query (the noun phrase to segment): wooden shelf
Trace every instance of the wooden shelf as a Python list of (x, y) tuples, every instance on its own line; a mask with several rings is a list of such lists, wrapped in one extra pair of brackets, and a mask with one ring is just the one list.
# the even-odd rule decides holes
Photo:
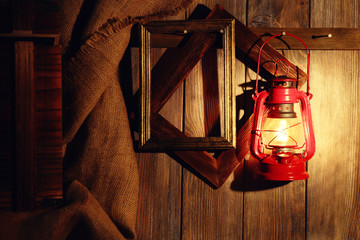
[(43, 45), (49, 45), (58, 46), (59, 44), (60, 34), (48, 34), (34, 33), (31, 31), (14, 31), (11, 33), (1, 33), (0, 36), (0, 40), (2, 39), (6, 39), (14, 41), (30, 41), (35, 43), (40, 43)]
[[(249, 28), (253, 32), (264, 39), (271, 36), (285, 31), (292, 34), (297, 36), (303, 40), (307, 45), (309, 49), (316, 50), (360, 50), (360, 28)], [(294, 38), (288, 37), (282, 37), (270, 41), (270, 45), (277, 49), (290, 49), (294, 50), (301, 49), (305, 49), (302, 43)], [(330, 37), (327, 36), (331, 33)]]
[[(360, 50), (360, 28), (249, 28), (251, 31), (264, 40), (271, 36), (285, 31), (299, 37), (305, 42), (310, 50)], [(176, 47), (184, 38), (184, 34), (180, 33), (166, 34), (160, 33), (151, 35), (151, 48)], [(301, 42), (293, 38), (285, 36), (271, 40), (270, 45), (276, 49), (281, 50), (298, 50), (305, 49)], [(131, 43), (133, 47), (139, 47), (139, 42), (135, 38), (134, 41)], [(330, 39), (327, 35), (331, 34)]]

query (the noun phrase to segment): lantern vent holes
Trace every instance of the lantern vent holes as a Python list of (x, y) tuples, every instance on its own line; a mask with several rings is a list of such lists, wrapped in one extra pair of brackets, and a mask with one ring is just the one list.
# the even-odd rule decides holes
[(295, 88), (296, 86), (296, 84), (297, 80), (295, 79), (289, 79), (285, 77), (281, 78), (282, 77), (274, 79), (272, 81), (272, 86), (273, 88), (277, 87), (290, 88)]
[(284, 103), (282, 104), (271, 104), (269, 110), (270, 108), (270, 111), (268, 115), (269, 118), (296, 118), (297, 116), (295, 111), (294, 110), (294, 104), (292, 103)]

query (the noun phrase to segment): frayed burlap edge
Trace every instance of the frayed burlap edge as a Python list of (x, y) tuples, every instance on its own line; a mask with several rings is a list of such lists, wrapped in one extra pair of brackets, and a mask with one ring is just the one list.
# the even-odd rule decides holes
[[(133, 24), (139, 23), (144, 24), (149, 21), (156, 20), (168, 16), (176, 15), (178, 13), (183, 9), (187, 7), (191, 4), (193, 0), (186, 0), (181, 3), (172, 10), (165, 11), (161, 11), (147, 16), (141, 17), (128, 17), (123, 19), (115, 18), (110, 19), (105, 23), (96, 31), (91, 35), (88, 38), (85, 42), (80, 48), (79, 53), (89, 54), (91, 49), (100, 44), (107, 39), (112, 35), (117, 33), (126, 27)], [(76, 53), (74, 58), (79, 57)]]
[[(93, 50), (100, 46), (112, 36), (120, 32), (127, 27), (137, 23), (144, 24), (150, 21), (158, 20), (164, 17), (178, 14), (182, 10), (189, 6), (193, 0), (185, 0), (171, 10), (166, 10), (162, 11), (142, 17), (127, 17), (123, 19), (115, 18), (108, 19), (99, 29), (89, 36), (81, 46), (79, 50), (75, 52), (73, 56), (63, 63), (64, 70), (63, 73), (63, 79), (71, 79), (73, 74), (81, 63), (83, 58), (91, 54)], [(63, 141), (65, 150), (66, 144), (72, 139), (68, 139), (64, 134), (63, 139), (68, 141)], [(64, 60), (68, 58), (65, 55)]]

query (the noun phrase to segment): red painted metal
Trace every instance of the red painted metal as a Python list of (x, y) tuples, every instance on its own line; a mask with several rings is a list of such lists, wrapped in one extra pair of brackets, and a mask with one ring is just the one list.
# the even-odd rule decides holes
[[(312, 95), (310, 92), (309, 79), (309, 51), (306, 45), (302, 40), (295, 36), (287, 33), (280, 33), (269, 38), (260, 49), (259, 54), (255, 93), (252, 98), (255, 100), (254, 115), (254, 119), (251, 137), (251, 154), (260, 161), (261, 165), (260, 170), (260, 174), (265, 180), (286, 181), (307, 179), (309, 176), (306, 170), (305, 162), (312, 158), (315, 152), (315, 141), (312, 122), (310, 102)], [(272, 87), (267, 91), (258, 92), (258, 79), (261, 51), (264, 45), (271, 39), (282, 35), (288, 35), (298, 39), (306, 46), (308, 53), (308, 84), (306, 93), (297, 89), (294, 84), (298, 80), (285, 77), (278, 77), (275, 70), (275, 79), (272, 80)], [(298, 141), (290, 136), (295, 144), (282, 146), (270, 145), (265, 145), (263, 137), (263, 126), (264, 118), (268, 109), (270, 112), (277, 107), (281, 110), (281, 106), (291, 106), (294, 104), (300, 104), (301, 120), (303, 128), (304, 142), (303, 146), (298, 146)], [(265, 149), (272, 149), (271, 154), (265, 153)], [(280, 116), (287, 116), (281, 112), (276, 114)], [(298, 152), (299, 149), (303, 149), (303, 151)], [(279, 61), (285, 59), (279, 59), (275, 64)], [(289, 119), (287, 117), (283, 120)]]

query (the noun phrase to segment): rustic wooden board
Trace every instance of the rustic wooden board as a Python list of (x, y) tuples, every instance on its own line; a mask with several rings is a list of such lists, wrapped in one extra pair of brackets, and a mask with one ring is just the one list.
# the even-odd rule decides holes
[[(171, 157), (164, 153), (136, 153), (138, 160), (139, 173), (140, 181), (138, 213), (136, 229), (138, 239), (180, 239), (181, 233), (181, 197), (182, 187), (181, 182), (182, 166)], [(182, 111), (177, 110), (183, 108), (183, 86), (181, 85), (175, 92), (159, 113), (179, 129), (182, 129), (183, 123), (183, 118)], [(132, 51), (131, 58), (133, 85), (133, 94), (139, 88), (139, 52), (135, 47)], [(164, 49), (155, 49), (152, 54), (154, 56), (153, 63), (154, 65), (164, 51)], [(185, 19), (183, 14), (175, 18), (167, 18), (167, 20)]]
[[(220, 113), (220, 105), (219, 103), (223, 101), (223, 96), (220, 101), (219, 84), (219, 80), (223, 77), (219, 77), (218, 64), (218, 54), (216, 48), (211, 48), (204, 56), (201, 63), (202, 75), (203, 82), (202, 80), (204, 113), (204, 119), (205, 135), (206, 137), (213, 136), (220, 136), (221, 132), (220, 126), (221, 124)], [(221, 68), (219, 69), (223, 69), (223, 64), (220, 64)]]
[(35, 145), (35, 131), (34, 127), (35, 121), (35, 95), (34, 72), (34, 57), (33, 53), (34, 49), (34, 44), (31, 42), (15, 42), (15, 103), (16, 141), (15, 168), (16, 184), (14, 196), (15, 196), (15, 209), (19, 211), (24, 211), (33, 210), (35, 205), (35, 159), (34, 155)]
[[(141, 220), (142, 225), (138, 224), (139, 235), (146, 239), (359, 239), (360, 194), (359, 131), (358, 107), (359, 97), (359, 53), (355, 51), (311, 51), (312, 89), (315, 97), (311, 101), (317, 147), (316, 155), (308, 164), (310, 178), (307, 185), (304, 181), (295, 181), (286, 185), (253, 181), (258, 164), (249, 157), (246, 147), (242, 148), (239, 155), (245, 157), (245, 170), (242, 164), (220, 189), (215, 190), (184, 168), (181, 182), (174, 183), (181, 190), (177, 191), (171, 185), (167, 174), (175, 174), (168, 165), (173, 159), (166, 159), (161, 167), (158, 154), (142, 154), (142, 161), (156, 161), (141, 168), (141, 173), (146, 174), (142, 181), (141, 203), (150, 205), (143, 208), (144, 213), (138, 213), (146, 220)], [(312, 2), (311, 11), (309, 15), (309, 1), (249, 1), (246, 14), (246, 2), (241, 0), (231, 1), (223, 0), (219, 3), (245, 24), (247, 14), (249, 27), (309, 27), (309, 16), (312, 27), (358, 27), (359, 20), (357, 1), (322, 1)], [(236, 61), (240, 85), (237, 90), (239, 104), (251, 110), (252, 94), (250, 79), (254, 79), (254, 73), (243, 70), (243, 63)], [(299, 64), (304, 69), (305, 56), (303, 51), (288, 51), (283, 53), (292, 61)], [(240, 115), (239, 128), (248, 129), (250, 114), (241, 108)], [(216, 1), (196, 1), (188, 11), (189, 15), (197, 4), (203, 3), (212, 10)], [(204, 132), (203, 128), (196, 129), (197, 123), (191, 123), (193, 131)], [(175, 194), (174, 203), (166, 202), (170, 194)], [(248, 146), (246, 138), (242, 137), (240, 142)], [(190, 84), (186, 79), (186, 85), (193, 88), (197, 84)], [(187, 94), (195, 90), (185, 89)], [(352, 6), (351, 11), (343, 6)], [(244, 86), (249, 91), (241, 92)], [(170, 115), (174, 110), (168, 108)], [(247, 82), (242, 79), (246, 74)], [(164, 208), (170, 209), (166, 214)], [(157, 175), (154, 171), (160, 171)]]
[[(308, 221), (307, 232), (307, 239), (360, 239), (360, 166), (359, 162), (360, 142), (360, 117), (359, 113), (360, 95), (359, 74), (360, 58), (359, 51), (312, 51), (311, 56), (312, 63), (314, 100), (312, 106), (317, 150), (314, 158), (308, 165), (309, 173), (311, 177), (308, 181), (307, 210)], [(311, 7), (311, 27), (359, 27), (359, 18), (358, 1), (313, 1)]]
[[(235, 26), (236, 32), (235, 37), (236, 47), (239, 54), (239, 58), (245, 63), (251, 65), (252, 68), (256, 67), (257, 56), (256, 52), (264, 42), (239, 21), (235, 20), (236, 25)], [(218, 168), (218, 177), (212, 173), (206, 174), (202, 174), (204, 177), (217, 187), (220, 187), (227, 178), (226, 173), (230, 174), (234, 170), (238, 163), (236, 159), (226, 159), (220, 155), (229, 156), (232, 154), (220, 153), (219, 159), (218, 157), (216, 161), (220, 164), (213, 165)], [(261, 61), (263, 70), (259, 73), (268, 77), (272, 75), (274, 70), (274, 64), (269, 64), (281, 58), (286, 58), (269, 45), (265, 44)], [(239, 145), (241, 143), (246, 143), (250, 135), (250, 129), (246, 126), (250, 126), (249, 120), (245, 123), (246, 129), (240, 129), (237, 136), (237, 155), (238, 159), (242, 159), (245, 156), (238, 155), (246, 152), (241, 149), (247, 148), (249, 144)], [(174, 91), (183, 78), (179, 78), (183, 75), (187, 75), (188, 71), (183, 72), (179, 70), (177, 70), (183, 74), (175, 74), (175, 76), (180, 76), (168, 82), (176, 81), (170, 84), (166, 84), (165, 87), (160, 89), (155, 86), (152, 87), (151, 99), (158, 95), (160, 95), (155, 92), (166, 93), (168, 90), (170, 93)], [(289, 77), (298, 78), (299, 80), (299, 87), (303, 85), (307, 76), (302, 70), (290, 62), (286, 68)], [(146, 119), (142, 119), (140, 132), (144, 133), (140, 135), (140, 141), (143, 145), (144, 139), (149, 139), (150, 131), (145, 129), (143, 125), (148, 126), (150, 116), (149, 110), (144, 109), (144, 103), (142, 102), (142, 113), (141, 117)], [(206, 163), (210, 155), (205, 152), (201, 161), (192, 161), (193, 158), (187, 158), (179, 157), (196, 170), (202, 169), (201, 174), (203, 170), (208, 167)], [(218, 4), (209, 15), (208, 13), (208, 19), (214, 19), (218, 18), (223, 19), (234, 19), (234, 17), (220, 6)], [(168, 55), (169, 49), (167, 49), (164, 55), (160, 58), (159, 62), (164, 66), (163, 56), (164, 56)], [(155, 98), (155, 100), (151, 102), (156, 104), (154, 105), (165, 104)], [(148, 142), (155, 146), (160, 142), (156, 141), (150, 141)], [(279, 71), (284, 71), (284, 66), (279, 65)], [(198, 96), (193, 94), (186, 98), (192, 100), (193, 96)], [(148, 93), (148, 95), (142, 98), (142, 100), (150, 98)], [(165, 67), (157, 67), (157, 64), (153, 70), (156, 68), (162, 69)], [(224, 167), (226, 170), (219, 169), (219, 166)], [(172, 129), (168, 128), (164, 133), (168, 132)], [(180, 136), (182, 134), (178, 132), (176, 136)], [(151, 71), (150, 69), (142, 71), (145, 72)], [(224, 110), (225, 114), (231, 111)], [(227, 162), (220, 162), (221, 159), (225, 160)], [(205, 165), (198, 164), (202, 161)], [(183, 138), (179, 139), (185, 139), (186, 135), (185, 133)], [(186, 144), (193, 143), (188, 141), (187, 140)], [(232, 130), (228, 136), (231, 137)], [(211, 159), (211, 166), (212, 162), (216, 159)], [(224, 92), (224, 98), (227, 96)], [(174, 138), (168, 138), (169, 141)], [(208, 144), (209, 140), (204, 142)], [(147, 77), (144, 75), (143, 80)], [(201, 103), (197, 106), (202, 106)], [(197, 145), (202, 147), (202, 145), (195, 144)], [(200, 157), (201, 152), (197, 157)], [(208, 178), (209, 175), (213, 177)], [(156, 134), (160, 133), (159, 130)], [(147, 68), (145, 65), (143, 68)]]
[[(305, 239), (306, 213), (305, 197), (306, 195), (306, 181), (278, 182), (265, 181), (258, 178), (259, 162), (255, 159), (247, 155), (244, 160), (244, 173), (243, 178), (245, 190), (249, 190), (244, 193), (244, 238), (267, 239)], [(298, 63), (301, 68), (306, 68), (306, 55), (302, 52), (287, 51), (282, 53), (294, 63)], [(248, 81), (255, 78), (255, 73), (250, 71)], [(305, 65), (299, 63), (305, 63)]]
[[(297, 36), (303, 40), (306, 44), (310, 50), (360, 50), (360, 29), (356, 28), (251, 28), (251, 30), (259, 36), (264, 36), (264, 40), (269, 36), (277, 34), (285, 31), (292, 34)], [(292, 38), (283, 38), (280, 40), (275, 40), (271, 42), (272, 46), (277, 49), (290, 49), (294, 50), (305, 49), (304, 45), (296, 39)], [(331, 33), (331, 37), (327, 36)]]
[[(360, 29), (356, 28), (309, 28), (291, 27), (287, 28), (273, 27), (252, 27), (250, 30), (264, 39), (266, 39), (273, 35), (284, 32), (284, 31), (297, 36), (305, 42), (310, 50), (360, 50)], [(167, 35), (163, 34), (153, 34), (152, 39), (151, 47), (175, 47), (182, 41), (184, 37), (178, 34)], [(294, 38), (288, 37), (283, 37), (272, 40), (271, 45), (278, 50), (285, 49), (298, 50), (305, 49), (304, 45), (301, 42)], [(332, 37), (328, 37), (330, 33)]]
[[(235, 35), (236, 53), (236, 57), (245, 63), (249, 67), (253, 69), (257, 69), (258, 53), (261, 46), (263, 45), (264, 41), (260, 38), (242, 23), (242, 22), (235, 20)], [(265, 44), (262, 50), (262, 57), (260, 60), (260, 75), (266, 78), (271, 78), (275, 72), (273, 63), (280, 58), (285, 58), (269, 44)], [(299, 85), (302, 86), (305, 82), (307, 78), (306, 73), (299, 69), (292, 63), (288, 64), (282, 61), (277, 64), (277, 66), (279, 71), (288, 71), (288, 76), (290, 77), (299, 79)], [(234, 18), (230, 13), (225, 10), (222, 6), (218, 5), (209, 15), (206, 19), (228, 19)]]
[(36, 201), (37, 207), (44, 207), (41, 205), (56, 204), (61, 203), (62, 195), (63, 158), (62, 139), (62, 73), (61, 48), (57, 46), (35, 46), (34, 51), (34, 62), (35, 106), (35, 123), (34, 128), (36, 132), (35, 137), (36, 146), (35, 147), (36, 171)]
[(216, 39), (216, 34), (199, 33), (195, 33), (185, 45), (185, 46), (180, 49), (176, 48), (171, 48), (166, 50), (152, 70), (151, 73), (153, 79), (151, 91), (151, 112), (158, 112), (172, 95), (178, 87), (185, 79), (192, 69), (198, 62), (206, 51), (209, 49)]
[[(227, 181), (218, 189), (214, 189), (191, 172), (185, 168), (183, 174), (182, 236), (182, 239), (241, 239), (242, 233), (243, 206), (242, 201), (243, 197), (243, 193), (232, 189), (234, 178), (231, 173), (236, 166), (239, 165), (235, 157), (235, 151), (227, 151), (228, 155), (223, 158), (217, 157), (216, 168), (225, 172), (223, 173), (216, 173), (221, 180), (221, 175), (226, 175)], [(204, 63), (202, 62), (186, 80), (185, 89), (186, 97), (192, 98), (192, 102), (185, 102), (185, 111), (187, 115), (185, 119), (185, 133), (196, 135), (204, 136), (207, 131), (204, 127), (204, 93), (201, 87), (203, 86), (202, 75), (202, 68)], [(240, 20), (244, 20), (246, 8), (246, 1), (233, 1), (223, 0), (218, 2), (227, 9)], [(240, 61), (236, 60), (235, 74), (236, 78), (236, 93), (241, 94), (241, 89), (238, 85), (244, 82), (245, 72), (245, 67)], [(217, 2), (207, 0), (205, 1), (197, 1), (189, 8), (188, 12), (192, 13), (195, 7), (200, 3), (204, 4), (212, 10)], [(231, 159), (235, 159), (235, 165), (229, 165), (231, 172), (226, 172), (228, 169), (222, 167), (222, 163), (225, 165), (232, 161)]]
[[(58, 36), (59, 24), (55, 34), (47, 35), (43, 34), (39, 35), (32, 34), (34, 24), (33, 19), (37, 17), (38, 11), (42, 7), (33, 1), (17, 0), (15, 1), (5, 1), (0, 4), (4, 8), (1, 13), (7, 9), (8, 13), (3, 18), (5, 26), (13, 28), (11, 34), (3, 28), (0, 37), (2, 47), (1, 62), (0, 66), (3, 77), (1, 85), (1, 98), (0, 105), (3, 130), (5, 137), (1, 136), (1, 188), (0, 207), (8, 209), (23, 211), (32, 210), (39, 207), (47, 207), (61, 203), (62, 195), (62, 130), (61, 55), (60, 46), (43, 46), (55, 41), (38, 41), (38, 39), (53, 39), (54, 35)], [(57, 12), (60, 8), (53, 8), (48, 17)], [(58, 5), (56, 1), (51, 4)], [(42, 26), (38, 25), (39, 31)]]
[[(259, 169), (259, 165), (258, 161), (251, 157), (246, 156), (244, 166), (244, 184), (248, 184), (249, 191), (244, 193), (244, 239), (305, 239), (306, 213), (305, 199), (306, 187), (305, 181), (295, 181), (288, 183), (275, 182), (259, 180), (257, 176)], [(308, 27), (308, 22), (306, 17), (309, 9), (307, 5), (300, 5), (293, 1), (249, 1), (249, 7), (248, 24), (253, 27), (256, 26), (270, 27), (279, 26), (285, 27), (290, 26), (295, 26)], [(291, 61), (302, 69), (306, 69), (306, 52), (283, 51), (282, 53)], [(250, 70), (247, 81), (249, 82), (253, 79), (255, 79), (256, 73)], [(276, 39), (269, 42), (270, 46), (271, 45)]]
[[(156, 239), (160, 236), (165, 239), (176, 239), (180, 236), (181, 208), (181, 175), (182, 167), (168, 155), (164, 153), (137, 153), (139, 169), (140, 183), (140, 190), (138, 216), (137, 229), (137, 237), (140, 239)], [(175, 114), (173, 109), (182, 109), (183, 97), (183, 90), (181, 85), (178, 89), (164, 106), (160, 112), (162, 115), (176, 127), (182, 129), (182, 112), (177, 111)], [(160, 57), (164, 50), (152, 50), (155, 58)], [(137, 64), (133, 62), (133, 66)]]

